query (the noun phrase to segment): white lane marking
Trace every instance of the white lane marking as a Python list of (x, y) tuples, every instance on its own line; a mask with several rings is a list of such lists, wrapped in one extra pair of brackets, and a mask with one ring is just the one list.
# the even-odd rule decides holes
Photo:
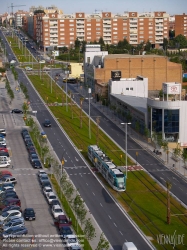
[(183, 192), (183, 190), (180, 186), (179, 189), (181, 189)]
[(88, 183), (85, 184), (88, 186)]
[(92, 192), (94, 196), (95, 196), (94, 192)]
[(102, 206), (103, 208), (103, 206), (100, 202), (100, 206)]
[(122, 235), (123, 235), (121, 231), (118, 232)]
[(111, 218), (108, 214), (109, 219), (111, 219)]
[(117, 226), (114, 222), (115, 227), (117, 227)]

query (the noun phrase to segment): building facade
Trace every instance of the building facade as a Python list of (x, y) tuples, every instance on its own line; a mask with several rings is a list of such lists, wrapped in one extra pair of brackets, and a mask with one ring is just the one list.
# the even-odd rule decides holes
[(177, 36), (181, 34), (182, 35), (186, 37), (187, 39), (187, 14), (183, 13), (183, 15), (175, 15), (175, 36)]
[(23, 21), (22, 21), (24, 16), (28, 15), (29, 13), (29, 12), (21, 10), (18, 10), (15, 14), (14, 12), (15, 22), (15, 27), (22, 27), (23, 25)]
[(45, 15), (37, 14), (37, 39), (44, 48), (50, 46), (64, 47), (65, 46), (69, 47), (74, 44), (74, 42), (77, 38), (81, 41), (87, 41), (87, 43), (98, 41), (102, 37), (106, 45), (107, 44), (116, 44), (120, 41), (127, 39), (130, 44), (137, 45), (145, 41), (150, 41), (153, 47), (158, 48), (162, 46), (164, 38), (169, 38), (169, 15), (165, 12), (151, 12), (147, 13), (127, 12), (120, 14), (113, 14), (109, 12), (96, 13), (92, 14), (87, 14), (80, 12), (73, 14), (64, 14), (58, 10), (56, 10), (50, 13), (45, 11)]

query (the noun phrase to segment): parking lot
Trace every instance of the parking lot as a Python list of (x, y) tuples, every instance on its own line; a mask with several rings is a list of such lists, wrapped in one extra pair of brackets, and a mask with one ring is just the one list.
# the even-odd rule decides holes
[[(24, 125), (23, 121), (22, 114), (10, 114), (10, 112), (5, 112), (2, 114), (1, 112), (0, 126), (5, 127), (7, 134), (6, 138), (11, 157), (11, 167), (13, 164), (14, 168), (10, 167), (9, 169), (12, 173), (12, 175), (16, 177), (17, 181), (15, 188), (18, 195), (21, 201), (21, 206), (23, 210), (30, 207), (35, 209), (36, 215), (36, 221), (26, 221), (25, 224), (28, 230), (28, 234), (27, 241), (22, 247), (18, 244), (13, 242), (10, 244), (15, 244), (13, 249), (27, 249), (28, 244), (32, 244), (32, 249), (54, 249), (55, 245), (61, 245), (61, 240), (58, 236), (58, 232), (55, 225), (54, 226), (54, 221), (51, 215), (51, 210), (44, 196), (40, 185), (37, 176), (38, 170), (33, 168), (30, 163), (28, 157), (28, 152), (25, 146), (23, 139), (21, 135), (21, 130)], [(9, 242), (5, 242), (2, 248), (8, 247), (12, 247), (13, 245), (9, 246)]]

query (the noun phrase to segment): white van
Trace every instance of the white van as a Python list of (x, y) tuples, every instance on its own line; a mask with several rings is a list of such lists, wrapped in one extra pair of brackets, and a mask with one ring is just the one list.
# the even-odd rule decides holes
[(133, 242), (125, 242), (123, 245), (122, 250), (138, 250), (136, 246), (135, 246)]
[(10, 163), (11, 161), (10, 157), (6, 156), (4, 156), (0, 155), (0, 162), (6, 162)]

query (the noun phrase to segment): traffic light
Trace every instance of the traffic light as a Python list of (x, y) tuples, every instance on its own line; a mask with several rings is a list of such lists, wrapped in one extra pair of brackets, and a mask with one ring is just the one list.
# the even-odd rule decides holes
[(71, 65), (69, 63), (68, 68), (69, 74), (71, 74)]

